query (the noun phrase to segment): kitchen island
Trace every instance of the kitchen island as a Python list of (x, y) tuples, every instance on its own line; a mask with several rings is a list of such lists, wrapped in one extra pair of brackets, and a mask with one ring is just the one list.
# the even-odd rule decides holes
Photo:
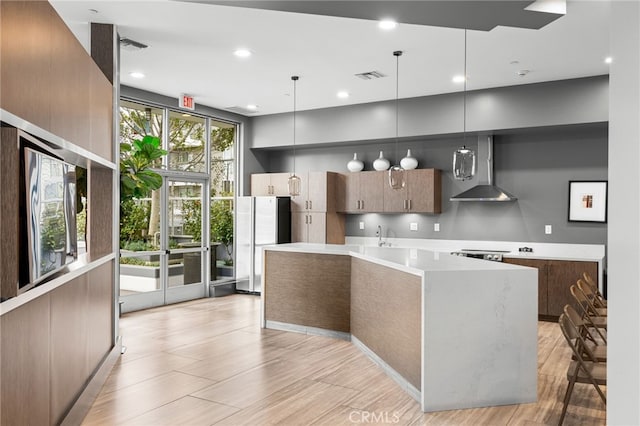
[(535, 402), (537, 390), (537, 269), (459, 257), (421, 249), (309, 244), (296, 243), (265, 247), (263, 256), (262, 327), (349, 339), (372, 359), (406, 391), (420, 403), (423, 411), (433, 411)]

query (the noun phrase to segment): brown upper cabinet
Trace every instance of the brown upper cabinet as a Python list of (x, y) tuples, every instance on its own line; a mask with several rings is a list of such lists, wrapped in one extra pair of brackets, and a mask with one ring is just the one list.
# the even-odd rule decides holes
[(441, 213), (441, 172), (437, 169), (416, 169), (406, 171), (406, 180), (405, 187), (399, 190), (393, 189), (387, 184), (383, 185), (384, 191), (384, 212), (395, 213), (403, 212), (424, 213)]
[(338, 173), (328, 172), (307, 172), (300, 174), (301, 182), (301, 190), (300, 195), (291, 198), (291, 210), (301, 212), (336, 212), (337, 185), (339, 184)]
[(251, 174), (251, 196), (288, 196), (288, 179), (290, 175), (289, 173), (263, 173), (259, 174)]
[(405, 187), (399, 190), (391, 189), (388, 183), (388, 175), (386, 171), (379, 171), (357, 172), (342, 175), (344, 194), (339, 201), (338, 211), (348, 213), (366, 213), (370, 212), (399, 213), (405, 212), (422, 213), (441, 213), (441, 171), (437, 169), (416, 169), (406, 171), (406, 180)]
[(381, 189), (385, 181), (386, 173), (374, 171), (368, 171), (364, 172), (358, 172), (341, 175), (343, 181), (344, 195), (339, 201), (339, 211), (349, 213), (358, 213), (379, 212), (383, 212), (383, 199)]

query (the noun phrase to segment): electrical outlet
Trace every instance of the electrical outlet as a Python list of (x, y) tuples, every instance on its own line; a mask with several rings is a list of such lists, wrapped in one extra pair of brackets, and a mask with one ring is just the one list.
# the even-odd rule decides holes
[(410, 231), (418, 231), (418, 223), (414, 222), (411, 222), (410, 225)]
[(364, 230), (365, 228), (365, 223), (361, 221), (359, 223), (359, 228), (360, 230)]
[(438, 223), (434, 223), (434, 232), (440, 232), (440, 224)]
[(552, 234), (552, 225), (545, 225), (545, 234)]

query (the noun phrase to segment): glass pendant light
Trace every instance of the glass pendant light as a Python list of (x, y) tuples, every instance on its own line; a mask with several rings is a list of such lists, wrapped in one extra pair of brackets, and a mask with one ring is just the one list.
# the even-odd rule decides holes
[(463, 180), (471, 179), (475, 174), (475, 152), (471, 149), (466, 147), (466, 98), (467, 76), (467, 28), (464, 31), (464, 50), (463, 99), (463, 146), (454, 151), (453, 160), (453, 174), (455, 179), (459, 180)]
[(399, 98), (399, 58), (403, 52), (401, 51), (394, 51), (393, 54), (396, 58), (396, 121), (395, 125), (396, 129), (395, 144), (395, 157), (396, 164), (390, 168), (388, 172), (389, 178), (389, 184), (392, 189), (397, 190), (404, 188), (406, 179), (405, 178), (405, 170), (399, 165), (398, 140), (398, 136)]
[(295, 174), (295, 166), (296, 154), (295, 150), (296, 134), (296, 84), (299, 79), (299, 76), (292, 76), (291, 79), (293, 82), (293, 172), (288, 179), (288, 187), (289, 195), (294, 196), (300, 195), (301, 185), (301, 178)]

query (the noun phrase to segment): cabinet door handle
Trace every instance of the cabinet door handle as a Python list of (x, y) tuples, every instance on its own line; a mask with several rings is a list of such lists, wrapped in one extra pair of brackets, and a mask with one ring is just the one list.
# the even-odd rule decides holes
[(360, 208), (360, 200), (357, 200), (357, 208), (355, 209), (359, 210)]
[(361, 209), (364, 209), (364, 200), (359, 201), (361, 202)]
[(308, 215), (305, 215), (305, 224), (308, 224)]
[(309, 217), (309, 224), (312, 224), (312, 216), (311, 215), (307, 216)]
[(312, 210), (313, 209), (312, 206), (312, 200), (309, 200), (309, 209)]
[(403, 210), (406, 210), (407, 208), (407, 200), (403, 200)]
[(409, 200), (411, 199), (407, 200), (408, 208), (408, 210), (411, 210), (411, 200)]

